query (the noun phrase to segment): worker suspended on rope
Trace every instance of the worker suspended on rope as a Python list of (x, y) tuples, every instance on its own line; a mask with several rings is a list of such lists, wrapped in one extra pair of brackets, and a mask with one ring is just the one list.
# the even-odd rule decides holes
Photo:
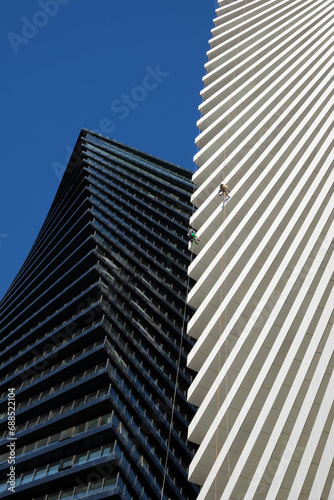
[(219, 193), (218, 191), (219, 196), (227, 194), (226, 195), (228, 198), (229, 196), (230, 191), (228, 187), (228, 186), (222, 183), (221, 183), (219, 187)]
[(188, 232), (187, 235), (189, 239), (192, 243), (193, 246), (196, 242), (197, 245), (199, 240), (196, 234), (196, 230), (189, 226)]
[(219, 196), (224, 195), (224, 199), (222, 207), (223, 209), (225, 205), (230, 199), (230, 197), (229, 195), (230, 191), (227, 185), (223, 183), (221, 183), (219, 187), (219, 191), (218, 192)]

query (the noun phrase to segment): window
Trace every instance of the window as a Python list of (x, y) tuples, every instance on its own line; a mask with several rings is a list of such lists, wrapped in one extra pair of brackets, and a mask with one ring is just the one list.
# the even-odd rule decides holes
[(42, 439), (37, 442), (36, 449), (37, 449), (41, 447), (46, 446), (48, 441), (49, 437), (45, 437), (47, 438)]
[(38, 418), (39, 417), (35, 418), (29, 421), (29, 422), (28, 426), (31, 427), (37, 424)]
[(97, 490), (101, 490), (102, 484), (102, 479), (90, 483), (89, 492), (95, 491)]
[(113, 486), (116, 484), (116, 476), (111, 477), (106, 479), (105, 480), (104, 484), (103, 489), (112, 487)]
[(47, 497), (47, 500), (58, 500), (59, 496), (59, 492), (51, 494), (50, 493)]
[(108, 454), (112, 453), (112, 447), (110, 446), (104, 446), (103, 449), (102, 456), (108, 455)]
[(74, 408), (75, 408), (79, 406), (84, 403), (84, 399), (86, 398), (83, 397), (78, 399), (74, 402), (73, 407)]
[(89, 395), (88, 395), (86, 399), (86, 403), (87, 403), (96, 399), (96, 393), (94, 393)]
[(40, 417), (39, 424), (44, 422), (48, 420), (49, 414), (48, 412), (47, 414), (45, 414)]
[[(57, 464), (51, 464), (49, 467), (48, 472), (47, 470), (47, 475), (51, 475), (56, 473), (57, 472), (58, 472), (59, 467), (59, 463), (55, 463)], [(59, 497), (54, 497), (57, 498)]]
[(72, 408), (73, 402), (70, 403), (63, 406), (62, 413), (64, 413), (71, 410)]
[(38, 479), (44, 477), (46, 473), (47, 465), (45, 465), (36, 469), (36, 473), (35, 474), (34, 479)]
[(20, 482), (20, 486), (27, 483), (31, 481), (32, 477), (33, 477), (34, 471), (30, 472), (28, 472), (23, 474)]
[(59, 468), (58, 470), (61, 471), (69, 468), (72, 467), (73, 457), (67, 457), (69, 458), (62, 459), (60, 463)]
[(58, 433), (50, 437), (50, 444), (54, 442), (59, 441), (59, 440), (61, 433)]
[(98, 418), (95, 419), (90, 421), (89, 421), (87, 426), (87, 430), (93, 429), (97, 427), (98, 427)]
[[(86, 452), (76, 455), (74, 460), (74, 464), (81, 464), (86, 462), (87, 456), (87, 452)], [(87, 486), (86, 487), (87, 489)]]
[(88, 460), (93, 460), (100, 457), (101, 452), (101, 448), (100, 447), (89, 451), (89, 455)]
[(36, 444), (35, 442), (33, 443), (28, 444), (25, 448), (25, 453), (30, 452), (28, 451), (33, 451), (35, 448)]
[(59, 441), (65, 440), (66, 439), (72, 436), (73, 427), (72, 429), (72, 427), (70, 428), (65, 430), (60, 433)]
[(85, 431), (86, 423), (81, 423), (83, 424), (80, 424), (74, 428), (73, 436), (74, 435), (76, 435), (80, 433)]
[(104, 395), (108, 394), (108, 388), (103, 388), (105, 389), (101, 389), (98, 394), (98, 397), (104, 396)]
[(60, 497), (62, 499), (66, 499), (64, 498), (68, 499), (72, 498), (73, 492), (73, 487), (69, 489), (67, 489), (62, 491)]
[(53, 418), (61, 414), (59, 413), (61, 412), (60, 409), (55, 409), (51, 411), (50, 414), (50, 418)]
[(78, 498), (86, 495), (87, 489), (87, 485), (80, 485), (82, 486), (77, 486), (75, 490), (75, 493), (73, 498)]

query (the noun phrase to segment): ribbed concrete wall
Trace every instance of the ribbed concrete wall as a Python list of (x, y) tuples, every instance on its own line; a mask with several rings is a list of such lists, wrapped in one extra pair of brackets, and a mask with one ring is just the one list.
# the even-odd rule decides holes
[[(192, 199), (196, 209), (190, 223), (198, 230), (200, 244), (191, 248), (196, 254), (188, 273), (197, 281), (187, 299), (197, 310), (188, 325), (188, 331), (197, 341), (188, 358), (188, 365), (198, 373), (189, 390), (188, 399), (199, 408), (189, 428), (189, 439), (201, 445), (190, 466), (189, 478), (202, 486), (199, 499), (254, 499), (325, 500), (334, 498), (333, 467), (334, 428), (333, 423), (333, 350), (334, 342), (333, 319), (333, 161), (333, 17), (334, 9), (332, 0), (221, 0), (215, 17), (200, 107), (199, 134), (196, 140), (199, 150), (195, 157), (198, 168), (192, 179), (199, 186)], [(217, 187), (224, 180), (231, 190), (231, 198), (223, 210)]]

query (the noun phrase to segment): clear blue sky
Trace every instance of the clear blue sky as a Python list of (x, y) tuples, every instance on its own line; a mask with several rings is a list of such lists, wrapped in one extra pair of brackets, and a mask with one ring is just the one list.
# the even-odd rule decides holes
[(61, 173), (82, 127), (97, 130), (119, 141), (190, 169), (194, 168), (192, 159), (196, 151), (194, 141), (197, 134), (196, 122), (199, 117), (200, 91), (203, 87), (204, 66), (217, 2), (212, 0), (1, 0), (0, 6), (2, 90), (1, 95), (1, 151), (0, 184), (1, 188), (0, 233), (0, 299), (5, 292), (23, 263), (42, 225), (60, 182)]

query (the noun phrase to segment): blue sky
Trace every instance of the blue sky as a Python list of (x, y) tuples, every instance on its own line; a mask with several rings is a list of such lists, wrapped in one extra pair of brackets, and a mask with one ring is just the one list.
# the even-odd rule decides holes
[(204, 66), (217, 1), (209, 0), (40, 0), (1, 0), (0, 11), (2, 77), (1, 108), (1, 150), (0, 185), (1, 189), (0, 232), (0, 297), (2, 297), (22, 265), (42, 225), (60, 182), (61, 174), (82, 127), (90, 128), (129, 145), (193, 170), (192, 158), (196, 151), (194, 141), (197, 134), (196, 122), (199, 117), (200, 91), (203, 87)]

